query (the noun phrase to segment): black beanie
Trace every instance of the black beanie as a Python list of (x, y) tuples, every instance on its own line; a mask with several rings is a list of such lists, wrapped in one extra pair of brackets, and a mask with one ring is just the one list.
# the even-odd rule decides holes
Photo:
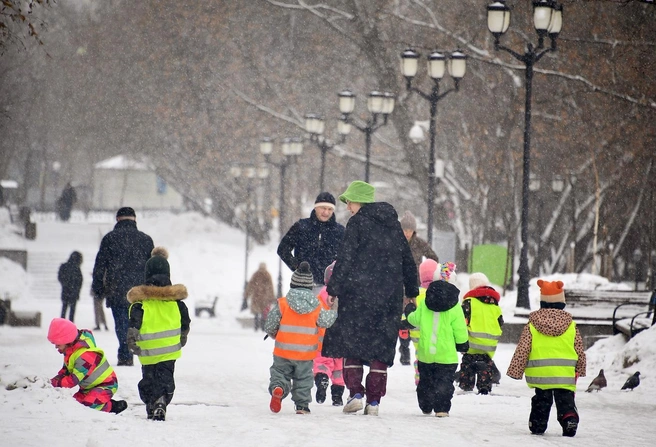
[(314, 285), (314, 280), (308, 262), (302, 261), (292, 275), (290, 286), (292, 288), (303, 288), (312, 289)]
[(170, 284), (170, 267), (167, 260), (168, 256), (168, 251), (163, 247), (155, 247), (151, 253), (151, 258), (146, 262), (145, 275), (146, 283), (153, 283), (153, 279), (157, 277), (161, 280), (167, 279)]
[(129, 207), (121, 207), (117, 212), (116, 216), (117, 218), (122, 217), (136, 217), (136, 214), (133, 208)]
[(328, 192), (321, 192), (317, 197), (315, 201), (315, 207), (318, 206), (328, 206), (332, 205), (333, 209), (335, 207), (336, 203), (334, 196)]

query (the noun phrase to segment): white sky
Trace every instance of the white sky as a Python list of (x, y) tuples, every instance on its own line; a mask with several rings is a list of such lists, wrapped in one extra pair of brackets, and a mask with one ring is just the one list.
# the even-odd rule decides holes
[[(116, 399), (126, 399), (130, 407), (120, 415), (106, 414), (85, 408), (72, 398), (75, 389), (53, 389), (48, 381), (61, 367), (62, 357), (45, 338), (50, 319), (59, 315), (61, 301), (31, 295), (29, 285), (35, 278), (27, 278), (6, 261), (0, 261), (0, 296), (6, 292), (23, 295), (11, 305), (16, 310), (39, 310), (42, 314), (41, 328), (0, 327), (0, 446), (115, 447), (129, 443), (140, 447), (192, 445), (196, 447), (220, 445), (238, 446), (380, 445), (521, 446), (567, 445), (604, 447), (625, 444), (633, 446), (653, 445), (656, 434), (656, 379), (656, 328), (643, 332), (628, 343), (620, 335), (606, 339), (588, 349), (588, 377), (580, 379), (576, 398), (581, 420), (576, 438), (563, 438), (553, 410), (546, 436), (530, 436), (527, 425), (531, 393), (523, 380), (516, 381), (504, 376), (515, 345), (501, 344), (495, 359), (504, 377), (491, 395), (455, 394), (450, 418), (440, 419), (422, 415), (417, 405), (412, 367), (398, 364), (389, 370), (388, 394), (381, 401), (380, 416), (344, 415), (339, 407), (310, 403), (311, 415), (295, 415), (289, 397), (278, 415), (268, 411), (268, 371), (272, 357), (272, 340), (262, 341), (262, 334), (241, 327), (236, 318), (250, 316), (249, 311), (239, 312), (244, 278), (244, 234), (196, 214), (138, 217), (139, 228), (169, 250), (173, 282), (184, 283), (191, 293), (187, 303), (193, 315), (189, 341), (176, 365), (176, 391), (165, 422), (148, 421), (137, 393), (140, 367), (115, 367), (120, 383)], [(76, 314), (77, 326), (91, 329), (94, 325), (92, 301), (88, 294), (89, 276), (101, 236), (112, 227), (111, 216), (92, 216), (91, 223), (74, 213), (72, 223), (38, 222), (38, 240), (29, 243), (10, 236), (10, 227), (0, 219), (0, 246), (55, 253), (52, 275), (73, 249), (83, 252), (85, 283)], [(268, 246), (254, 246), (249, 259), (249, 275), (264, 261), (276, 281), (279, 261), (275, 253), (278, 236)], [(98, 345), (106, 351), (110, 362), (115, 363), (117, 346), (110, 309), (104, 309), (111, 330), (95, 332)], [(194, 301), (219, 295), (218, 316), (214, 319), (193, 316)], [(604, 368), (609, 386), (598, 393), (583, 393), (600, 368)], [(577, 288), (592, 288), (604, 278), (585, 276), (561, 276), (567, 285), (577, 280)], [(641, 371), (642, 384), (632, 392), (620, 391), (622, 384), (636, 369)], [(501, 298), (506, 318), (512, 322), (513, 294)], [(285, 270), (283, 288), (286, 292), (290, 273)], [(460, 274), (459, 281), (466, 285), (466, 274)]]

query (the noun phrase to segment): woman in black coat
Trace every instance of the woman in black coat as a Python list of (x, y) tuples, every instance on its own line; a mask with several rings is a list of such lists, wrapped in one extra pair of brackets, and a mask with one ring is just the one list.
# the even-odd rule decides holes
[[(348, 223), (327, 290), (330, 297), (338, 297), (340, 306), (337, 319), (333, 326), (326, 330), (322, 353), (325, 357), (344, 358), (344, 379), (351, 396), (344, 408), (344, 412), (351, 413), (362, 409), (366, 388), (366, 403), (365, 414), (377, 415), (379, 401), (386, 393), (387, 368), (393, 365), (404, 295), (412, 299), (418, 295), (417, 269), (408, 243), (401, 228), (396, 211), (390, 204), (383, 202), (374, 203), (374, 187), (364, 182), (355, 180), (339, 199), (346, 204), (352, 215)], [(366, 387), (361, 383), (364, 375), (363, 364), (371, 367), (366, 379)]]
[(82, 256), (80, 252), (74, 251), (70, 256), (67, 262), (61, 265), (58, 272), (58, 279), (62, 287), (61, 299), (62, 301), (62, 307), (61, 318), (64, 318), (68, 307), (69, 310), (69, 320), (74, 322), (76, 303), (79, 298), (80, 291), (82, 286), (83, 278), (80, 266), (82, 262)]

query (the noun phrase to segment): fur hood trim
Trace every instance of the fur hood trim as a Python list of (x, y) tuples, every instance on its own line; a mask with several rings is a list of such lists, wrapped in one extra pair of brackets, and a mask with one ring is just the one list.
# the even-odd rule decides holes
[(131, 303), (148, 299), (165, 301), (182, 300), (188, 297), (187, 288), (181, 284), (177, 284), (173, 285), (160, 287), (149, 285), (142, 285), (134, 287), (127, 292), (127, 300)]

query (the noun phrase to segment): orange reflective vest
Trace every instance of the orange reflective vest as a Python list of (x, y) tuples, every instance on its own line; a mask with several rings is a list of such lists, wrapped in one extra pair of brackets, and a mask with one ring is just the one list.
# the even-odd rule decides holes
[(285, 297), (278, 298), (278, 303), (281, 314), (280, 326), (275, 339), (274, 355), (291, 360), (313, 360), (319, 348), (319, 329), (317, 326), (317, 322), (321, 309), (321, 305), (317, 305), (315, 309), (309, 313), (305, 314), (299, 314), (291, 309)]

